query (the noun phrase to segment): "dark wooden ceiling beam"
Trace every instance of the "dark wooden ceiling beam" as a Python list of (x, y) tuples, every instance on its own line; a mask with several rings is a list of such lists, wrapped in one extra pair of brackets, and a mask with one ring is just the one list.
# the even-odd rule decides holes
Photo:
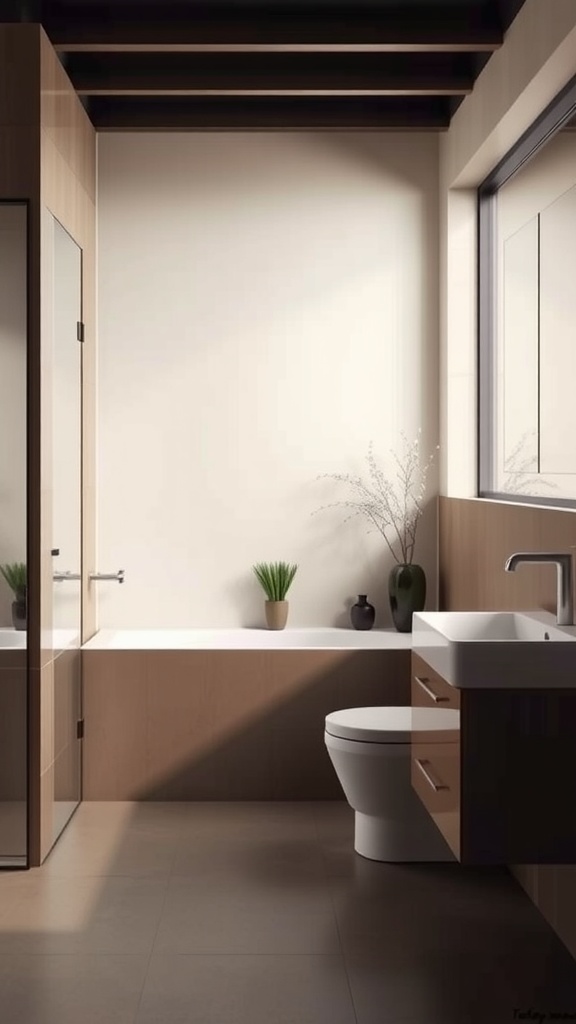
[(110, 99), (95, 97), (88, 100), (87, 111), (97, 130), (167, 130), (245, 131), (256, 130), (364, 130), (445, 130), (450, 122), (447, 101), (438, 98), (421, 101), (408, 99), (335, 99), (311, 98), (303, 100), (273, 97), (235, 100), (231, 98), (175, 99)]
[(423, 57), (418, 55), (286, 54), (221, 55), (217, 54), (133, 54), (117, 55), (71, 54), (66, 61), (67, 72), (79, 95), (117, 96), (122, 95), (325, 95), (419, 95), (423, 96), (464, 95), (472, 91), (473, 77), (466, 56), (441, 54)]
[(282, 6), (277, 9), (186, 7), (162, 3), (128, 6), (119, 2), (109, 6), (62, 4), (50, 8), (44, 24), (54, 46), (58, 51), (131, 52), (256, 52), (260, 51), (283, 52), (462, 52), (495, 51), (502, 43), (502, 30), (492, 13), (482, 6), (413, 7), (399, 4), (384, 11), (350, 4), (346, 7), (309, 8), (305, 11)]

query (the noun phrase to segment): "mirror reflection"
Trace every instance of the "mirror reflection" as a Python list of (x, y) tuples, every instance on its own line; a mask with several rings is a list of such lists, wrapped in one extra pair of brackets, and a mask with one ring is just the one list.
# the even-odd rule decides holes
[(25, 865), (27, 840), (26, 821), (27, 699), (26, 628), (26, 374), (27, 348), (27, 210), (25, 204), (0, 203), (0, 547), (0, 866)]
[(576, 299), (576, 134), (571, 124), (557, 134), (497, 192), (497, 332), (496, 363), (494, 491), (546, 497), (550, 500), (576, 499), (576, 409), (572, 387), (576, 372), (576, 348), (574, 341)]

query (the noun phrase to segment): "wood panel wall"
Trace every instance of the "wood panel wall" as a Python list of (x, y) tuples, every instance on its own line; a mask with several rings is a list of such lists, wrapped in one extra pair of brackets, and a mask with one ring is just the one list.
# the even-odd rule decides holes
[(54, 762), (51, 736), (55, 653), (52, 641), (52, 588), (51, 531), (52, 473), (50, 387), (51, 338), (42, 283), (50, 256), (42, 227), (50, 210), (83, 248), (83, 314), (86, 325), (83, 373), (83, 513), (84, 517), (83, 570), (84, 637), (91, 636), (95, 629), (94, 598), (87, 584), (87, 572), (94, 567), (95, 539), (95, 322), (96, 148), (94, 131), (40, 24), (0, 24), (0, 199), (25, 200), (28, 205), (28, 257), (29, 279), (28, 320), (28, 574), (30, 582), (28, 610), (29, 782), (30, 863), (39, 864), (51, 846)]
[[(94, 587), (88, 587), (88, 572), (95, 569), (95, 484), (96, 243), (96, 133), (43, 29), (38, 26), (40, 59), (40, 123), (41, 281), (47, 283), (53, 280), (51, 217), (55, 217), (74, 239), (82, 250), (82, 315), (85, 326), (85, 339), (82, 349), (82, 431), (78, 441), (82, 448), (82, 639), (92, 636), (95, 630), (95, 608)], [(41, 728), (40, 779), (40, 833), (35, 845), (35, 861), (42, 862), (53, 843), (53, 820), (57, 782), (75, 758), (71, 747), (78, 742), (70, 729), (67, 744), (58, 748), (53, 737), (58, 725), (54, 718), (60, 706), (59, 692), (66, 689), (70, 668), (52, 642), (53, 537), (51, 515), (52, 503), (53, 453), (51, 444), (52, 311), (47, 286), (42, 291), (41, 314), (41, 469), (40, 590), (41, 594), (40, 707)]]
[(324, 745), (324, 720), (327, 713), (345, 707), (410, 704), (410, 651), (310, 651), (101, 651), (83, 651), (84, 707), (86, 727), (84, 743), (84, 800), (280, 800), (341, 799), (343, 794)]
[[(444, 610), (527, 610), (539, 608), (556, 611), (556, 571), (554, 566), (523, 565), (513, 573), (506, 573), (503, 568), (505, 559), (515, 551), (574, 551), (576, 544), (576, 511), (547, 509), (479, 499), (460, 499), (441, 497), (439, 513), (439, 570), (440, 608)], [(576, 865), (513, 865), (513, 872), (528, 894), (576, 958)]]

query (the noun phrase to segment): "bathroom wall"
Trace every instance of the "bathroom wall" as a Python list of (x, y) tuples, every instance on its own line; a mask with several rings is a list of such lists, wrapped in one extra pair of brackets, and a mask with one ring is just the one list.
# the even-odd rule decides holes
[[(461, 105), (440, 145), (440, 221), (441, 281), (440, 298), (441, 492), (439, 561), (440, 607), (450, 609), (555, 607), (555, 580), (551, 567), (529, 567), (525, 572), (508, 575), (502, 571), (503, 558), (514, 549), (569, 548), (576, 544), (576, 514), (570, 510), (541, 509), (472, 498), (476, 492), (476, 187), (574, 74), (576, 66), (576, 8), (570, 0), (556, 0), (552, 19), (548, 2), (527, 0), (511, 27), (500, 51), (494, 54), (477, 81), (474, 91)], [(571, 951), (576, 957), (576, 866), (523, 866), (512, 868), (517, 878)]]
[[(256, 560), (287, 559), (301, 565), (290, 595), (290, 625), (348, 625), (348, 608), (359, 592), (368, 593), (378, 608), (377, 625), (390, 624), (385, 585), (391, 561), (383, 540), (358, 518), (345, 523), (346, 510), (312, 511), (349, 494), (318, 473), (365, 473), (369, 441), (382, 459), (399, 446), (401, 430), (412, 440), (421, 426), (423, 450), (430, 451), (437, 441), (437, 136), (429, 134), (264, 133), (142, 134), (101, 133), (98, 144), (99, 264), (98, 542), (100, 570), (126, 570), (126, 583), (99, 585), (99, 621), (101, 628), (261, 625), (263, 596), (249, 569)], [(423, 521), (416, 557), (427, 569), (432, 604), (435, 596), (435, 502)]]

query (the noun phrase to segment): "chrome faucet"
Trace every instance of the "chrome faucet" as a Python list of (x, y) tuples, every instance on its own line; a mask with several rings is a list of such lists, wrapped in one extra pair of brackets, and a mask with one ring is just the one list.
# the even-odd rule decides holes
[(572, 566), (572, 557), (571, 553), (539, 552), (518, 552), (511, 555), (505, 562), (505, 571), (514, 571), (520, 563), (551, 563), (556, 565), (557, 571), (557, 610), (556, 615), (558, 625), (574, 625)]

